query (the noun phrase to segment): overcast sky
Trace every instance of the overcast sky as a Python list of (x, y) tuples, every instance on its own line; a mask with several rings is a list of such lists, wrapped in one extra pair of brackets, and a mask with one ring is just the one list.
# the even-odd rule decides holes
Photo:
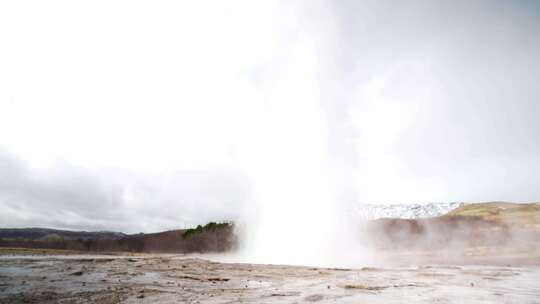
[(442, 201), (538, 201), (540, 197), (540, 56), (540, 3), (534, 1), (71, 1), (1, 1), (0, 6), (0, 227), (44, 226), (62, 228), (138, 232), (177, 228), (213, 220), (238, 220), (257, 198), (259, 183), (286, 187), (302, 179), (297, 195), (328, 182), (334, 203), (402, 203)]

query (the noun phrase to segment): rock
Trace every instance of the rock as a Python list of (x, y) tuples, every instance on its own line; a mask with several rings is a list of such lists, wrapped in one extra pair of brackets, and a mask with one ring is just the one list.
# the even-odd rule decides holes
[(225, 278), (209, 278), (206, 280), (213, 282), (226, 282), (230, 280), (231, 279)]
[(307, 301), (311, 302), (315, 302), (323, 300), (324, 296), (319, 294), (315, 294), (313, 295), (308, 296), (304, 299)]

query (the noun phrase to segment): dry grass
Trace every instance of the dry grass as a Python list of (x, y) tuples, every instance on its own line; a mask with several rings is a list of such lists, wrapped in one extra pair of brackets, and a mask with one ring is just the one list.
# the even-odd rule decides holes
[(467, 204), (452, 211), (445, 215), (444, 217), (453, 217), (457, 216), (466, 217), (478, 217), (487, 220), (503, 222), (507, 224), (536, 229), (540, 230), (540, 203), (531, 203), (521, 204), (501, 202), (490, 202), (486, 203)]
[(342, 286), (344, 287), (342, 288), (349, 289), (361, 290), (374, 291), (379, 291), (388, 288), (388, 286), (373, 286), (361, 284), (346, 284)]
[(519, 204), (515, 203), (499, 202), (489, 202), (485, 203), (481, 203), (467, 204), (449, 212), (446, 216), (476, 216), (480, 217), (503, 216), (511, 214), (528, 214), (540, 212), (540, 203), (527, 203)]

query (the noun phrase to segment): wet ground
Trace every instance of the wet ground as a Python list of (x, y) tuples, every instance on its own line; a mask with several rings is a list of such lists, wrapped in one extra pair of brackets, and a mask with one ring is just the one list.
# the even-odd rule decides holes
[(23, 254), (12, 253), (0, 255), (0, 303), (309, 303), (313, 302), (328, 303), (540, 303), (540, 266), (477, 266), (427, 265), (415, 267), (380, 268), (321, 268), (290, 266), (221, 263), (178, 255), (93, 255)]

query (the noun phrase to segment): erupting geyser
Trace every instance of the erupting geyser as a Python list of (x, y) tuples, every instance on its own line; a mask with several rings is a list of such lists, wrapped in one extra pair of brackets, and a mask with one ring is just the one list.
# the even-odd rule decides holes
[(252, 144), (252, 161), (248, 169), (254, 184), (254, 198), (256, 209), (248, 224), (249, 233), (246, 241), (247, 257), (250, 261), (264, 263), (316, 265), (336, 265), (336, 256), (343, 234), (338, 232), (336, 205), (331, 188), (329, 166), (329, 131), (320, 88), (325, 85), (319, 82), (316, 63), (318, 59), (313, 47), (298, 46), (293, 51), (287, 65), (280, 72), (279, 80), (272, 83), (262, 107), (255, 138)]
[[(334, 225), (334, 214), (329, 186), (326, 159), (325, 132), (320, 113), (316, 107), (316, 102), (312, 104), (306, 102), (297, 108), (298, 103), (291, 103), (288, 107), (286, 100), (269, 106), (265, 130), (261, 135), (267, 143), (260, 145), (262, 159), (259, 166), (253, 173), (256, 205), (258, 209), (255, 217), (257, 221), (253, 227), (255, 235), (252, 242), (254, 258), (260, 262), (296, 264), (319, 263), (327, 253), (329, 242), (332, 238), (331, 230)], [(298, 115), (302, 115), (302, 121), (297, 121)]]
[(255, 197), (258, 211), (254, 244), (253, 253), (256, 260), (262, 262), (295, 264), (320, 263), (327, 253), (328, 243), (332, 238), (331, 231), (334, 220), (328, 181), (326, 135), (323, 119), (316, 99), (311, 99), (298, 92), (298, 96), (292, 96), (288, 98), (278, 99), (266, 109), (266, 119), (262, 136), (266, 142), (260, 146), (262, 159), (254, 174)]

